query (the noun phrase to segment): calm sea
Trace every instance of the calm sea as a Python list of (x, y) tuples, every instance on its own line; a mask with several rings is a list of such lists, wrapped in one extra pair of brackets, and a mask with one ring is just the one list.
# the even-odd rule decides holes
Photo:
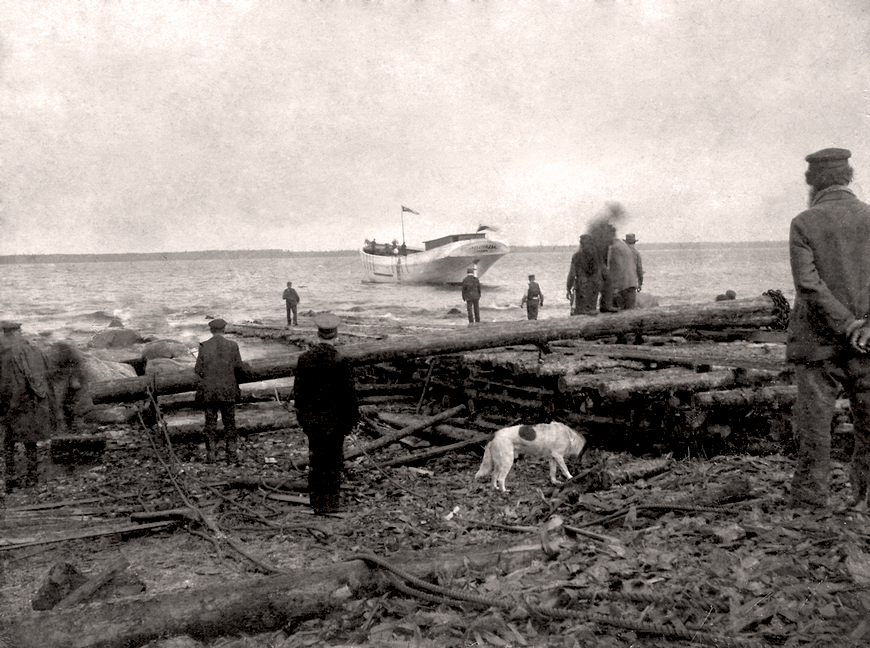
[[(393, 319), (410, 323), (438, 321), (446, 325), (466, 326), (459, 287), (406, 286), (364, 283), (357, 251), (342, 255), (219, 260), (179, 260), (0, 265), (0, 319), (22, 320), (28, 333), (51, 333), (51, 339), (68, 338), (78, 342), (107, 327), (114, 317), (144, 335), (172, 338), (191, 344), (208, 336), (206, 321), (219, 316), (232, 323), (255, 322), (279, 326), (286, 322), (282, 292), (289, 279), (301, 296), (300, 315), (329, 309), (345, 317)], [(786, 241), (773, 243), (638, 245), (645, 269), (644, 293), (655, 297), (661, 306), (709, 302), (729, 288), (740, 298), (755, 297), (770, 289), (781, 290), (791, 302), (794, 295)], [(565, 297), (566, 276), (573, 248), (514, 251), (496, 263), (482, 279), (481, 317), (485, 322), (524, 319), (519, 304), (530, 273), (535, 274), (546, 298), (539, 318), (566, 317), (570, 309)]]

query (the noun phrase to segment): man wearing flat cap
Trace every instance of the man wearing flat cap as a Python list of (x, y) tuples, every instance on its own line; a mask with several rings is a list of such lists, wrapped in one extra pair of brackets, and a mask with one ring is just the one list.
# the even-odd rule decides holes
[(196, 401), (203, 406), (205, 413), (206, 461), (213, 464), (216, 459), (217, 429), (217, 417), (220, 412), (224, 432), (227, 464), (238, 463), (238, 450), (237, 431), (235, 423), (235, 404), (240, 398), (239, 378), (250, 370), (248, 365), (242, 361), (238, 344), (224, 337), (226, 322), (219, 318), (208, 322), (212, 337), (200, 344), (194, 371), (200, 379), (196, 395)]
[(317, 329), (318, 343), (299, 357), (295, 373), (294, 394), (297, 419), (308, 439), (309, 451), (309, 469), (308, 478), (310, 505), (316, 514), (331, 514), (341, 512), (340, 490), (344, 457), (344, 438), (355, 426), (359, 417), (358, 403), (349, 365), (344, 357), (334, 346), (340, 321), (333, 313), (322, 313), (313, 318)]
[(15, 443), (23, 443), (26, 466), (26, 475), (23, 479), (23, 486), (35, 486), (38, 481), (38, 465), (37, 442), (50, 438), (57, 421), (49, 379), (50, 371), (46, 355), (28, 343), (21, 335), (21, 324), (4, 320), (0, 325), (3, 335), (0, 351), (0, 425), (3, 429), (5, 465), (5, 490), (7, 494), (22, 484), (15, 474)]
[(479, 302), (481, 295), (481, 285), (479, 279), (475, 276), (473, 268), (468, 268), (467, 273), (461, 284), (461, 295), (464, 302), (466, 303), (469, 325), (480, 322), (480, 317)]
[(527, 316), (528, 320), (537, 320), (538, 316), (539, 308), (543, 306), (544, 297), (539, 285), (535, 280), (535, 275), (528, 275), (528, 287), (521, 301), (521, 309), (524, 305), (527, 310)]
[(830, 469), (831, 424), (837, 395), (843, 390), (850, 400), (854, 426), (855, 443), (851, 466), (851, 505), (861, 505), (866, 498), (870, 468), (870, 356), (864, 349), (870, 336), (867, 320), (870, 296), (870, 206), (859, 200), (848, 186), (852, 180), (853, 170), (848, 161), (851, 154), (846, 149), (828, 148), (807, 156), (808, 168), (804, 175), (809, 188), (809, 207), (791, 221), (789, 241), (791, 268), (796, 292), (794, 307), (790, 314), (786, 352), (788, 361), (794, 363), (798, 393), (794, 411), (794, 427), (800, 444), (791, 489), (791, 507), (823, 510), (827, 507)]

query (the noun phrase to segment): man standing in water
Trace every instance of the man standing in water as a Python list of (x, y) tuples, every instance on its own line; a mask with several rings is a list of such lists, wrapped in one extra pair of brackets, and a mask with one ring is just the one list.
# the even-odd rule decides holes
[(474, 274), (474, 268), (468, 268), (466, 277), (462, 280), (462, 299), (466, 304), (469, 324), (480, 323), (479, 301), (481, 296), (481, 286), (479, 280)]
[(38, 481), (38, 465), (37, 442), (50, 438), (56, 422), (49, 376), (48, 362), (44, 354), (29, 344), (21, 335), (21, 323), (5, 321), (0, 324), (4, 335), (0, 347), (0, 425), (4, 430), (5, 482), (6, 494), (21, 485), (15, 475), (15, 443), (23, 443), (26, 465), (26, 475), (23, 481), (24, 486), (35, 486)]
[(298, 360), (294, 379), (294, 396), (297, 419), (308, 439), (309, 451), (309, 467), (308, 480), (310, 504), (315, 514), (341, 513), (340, 490), (344, 457), (344, 439), (357, 423), (359, 416), (358, 404), (348, 363), (334, 346), (340, 320), (335, 314), (323, 313), (313, 319), (317, 327), (318, 344), (301, 355)]
[(287, 326), (298, 326), (297, 311), (297, 306), (300, 301), (299, 295), (296, 290), (292, 288), (292, 282), (288, 281), (282, 296), (286, 303)]
[(238, 378), (250, 369), (248, 365), (242, 361), (238, 345), (224, 337), (226, 322), (219, 318), (208, 322), (212, 337), (200, 344), (195, 366), (195, 372), (200, 378), (196, 398), (205, 409), (206, 462), (214, 463), (216, 459), (217, 427), (218, 412), (220, 412), (226, 441), (226, 463), (238, 463), (237, 446), (237, 432), (235, 422), (235, 403), (239, 400), (241, 392), (239, 387)]
[(527, 316), (528, 320), (537, 320), (539, 308), (543, 306), (543, 301), (544, 297), (539, 285), (535, 280), (535, 275), (528, 275), (529, 284), (526, 292), (521, 301), (521, 309), (524, 305), (527, 310)]
[(851, 403), (854, 427), (854, 450), (851, 465), (852, 505), (861, 505), (866, 498), (870, 476), (870, 357), (865, 348), (870, 338), (870, 327), (867, 322), (870, 305), (870, 206), (858, 200), (848, 186), (853, 176), (848, 149), (828, 148), (807, 156), (808, 167), (805, 176), (809, 188), (809, 208), (792, 219), (789, 240), (791, 266), (796, 295), (789, 321), (786, 356), (794, 365), (798, 393), (794, 411), (794, 424), (800, 445), (791, 488), (791, 507), (823, 510), (827, 506), (830, 471), (831, 424), (836, 399), (841, 389), (845, 391)]

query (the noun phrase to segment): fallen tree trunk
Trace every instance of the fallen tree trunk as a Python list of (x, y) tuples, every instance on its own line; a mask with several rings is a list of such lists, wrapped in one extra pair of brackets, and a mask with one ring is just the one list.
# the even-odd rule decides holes
[[(753, 299), (713, 302), (695, 306), (665, 307), (629, 310), (595, 317), (583, 316), (491, 324), (423, 336), (411, 336), (401, 339), (342, 346), (341, 350), (352, 366), (356, 366), (473, 350), (524, 344), (545, 344), (553, 340), (590, 338), (633, 332), (645, 334), (667, 331), (685, 327), (769, 326), (778, 323), (782, 314), (774, 299), (766, 294)], [(91, 393), (94, 403), (130, 401), (145, 398), (150, 387), (158, 395), (195, 390), (199, 380), (192, 370), (93, 384)], [(247, 383), (293, 376), (299, 354), (291, 354), (285, 358), (253, 360), (249, 362), (251, 370), (240, 382)]]
[(642, 372), (642, 375), (609, 378), (598, 375), (576, 375), (566, 376), (558, 382), (560, 390), (564, 392), (596, 391), (602, 397), (618, 400), (627, 398), (634, 393), (650, 393), (711, 390), (737, 384), (750, 384), (773, 381), (779, 378), (781, 373), (777, 371), (726, 369), (698, 373), (688, 369), (678, 368), (670, 368), (654, 371)]
[[(130, 598), (68, 609), (28, 614), (6, 623), (0, 622), (0, 635), (8, 645), (17, 648), (135, 648), (152, 641), (186, 634), (200, 641), (208, 641), (224, 635), (253, 634), (270, 632), (302, 620), (324, 616), (339, 609), (349, 596), (371, 596), (386, 592), (393, 587), (379, 569), (371, 569), (363, 560), (352, 560), (313, 570), (300, 570), (258, 579), (220, 583), (203, 588), (174, 591), (150, 598)], [(438, 556), (412, 554), (391, 559), (397, 566), (419, 578), (428, 579), (435, 575), (452, 574), (469, 568), (488, 571), (499, 568), (509, 571), (542, 557), (540, 549), (521, 548), (516, 551), (502, 545), (470, 555), (450, 554)]]

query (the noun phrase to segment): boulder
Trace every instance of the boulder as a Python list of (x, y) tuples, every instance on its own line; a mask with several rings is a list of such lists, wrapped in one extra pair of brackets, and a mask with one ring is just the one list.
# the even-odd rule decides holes
[(125, 329), (111, 329), (95, 334), (93, 338), (88, 342), (88, 347), (97, 348), (120, 348), (132, 346), (143, 342), (143, 338), (138, 332)]
[(193, 357), (186, 360), (165, 358), (159, 357), (154, 359), (148, 360), (145, 370), (145, 375), (151, 375), (157, 373), (167, 373), (190, 370), (194, 367), (195, 363)]
[(150, 361), (156, 358), (169, 358), (190, 357), (190, 353), (187, 346), (180, 342), (172, 340), (157, 340), (146, 344), (142, 351), (142, 357)]
[(136, 371), (130, 364), (106, 361), (92, 356), (84, 356), (83, 361), (85, 377), (88, 383), (100, 382), (136, 377)]

